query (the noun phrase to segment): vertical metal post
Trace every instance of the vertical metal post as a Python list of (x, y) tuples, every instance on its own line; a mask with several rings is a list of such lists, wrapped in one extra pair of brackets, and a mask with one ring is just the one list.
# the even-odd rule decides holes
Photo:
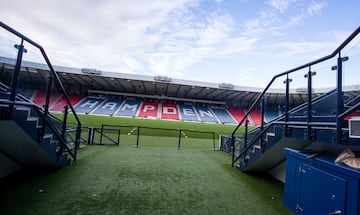
[(248, 124), (249, 120), (247, 118), (245, 121), (245, 130), (244, 134), (245, 132), (244, 139), (244, 147), (245, 149), (247, 145), (248, 133)]
[(51, 94), (53, 85), (53, 76), (51, 72), (50, 72), (48, 77), (48, 81), (46, 94), (46, 98), (44, 106), (44, 112), (45, 116), (47, 116), (49, 111), (49, 107), (50, 99)]
[(284, 109), (285, 113), (284, 112), (285, 116), (285, 120), (284, 131), (284, 135), (285, 137), (288, 136), (288, 127), (287, 123), (289, 119), (288, 113), (290, 108), (289, 105), (289, 98), (290, 82), (293, 80), (289, 79), (288, 74), (287, 75), (286, 80), (283, 82), (286, 84), (285, 97), (285, 111)]
[[(62, 139), (63, 139), (65, 143), (67, 143), (66, 138), (66, 128), (67, 120), (68, 110), (68, 106), (66, 106), (68, 105), (64, 106), (64, 114), (62, 126)], [(61, 153), (65, 152), (64, 151), (64, 148), (63, 144), (61, 144), (60, 149)]]
[(235, 150), (235, 135), (233, 135), (231, 136), (231, 140), (232, 154), (232, 167), (234, 167), (235, 152), (236, 148)]
[[(248, 124), (249, 120), (247, 118), (245, 121), (245, 130), (244, 135), (245, 133), (244, 138), (244, 145), (243, 143), (244, 147), (243, 146), (244, 150), (247, 146), (248, 132)], [(239, 148), (239, 152), (240, 154), (242, 150), (240, 146)], [(245, 157), (244, 155), (244, 159), (245, 161)]]
[(265, 99), (266, 98), (262, 97), (261, 102), (261, 115), (262, 113), (261, 118), (261, 131), (263, 130), (264, 126), (264, 122), (265, 108)]
[[(264, 128), (264, 122), (265, 124), (264, 120), (265, 110), (265, 99), (263, 96), (261, 99), (261, 104), (260, 102), (261, 108), (261, 126), (260, 128), (262, 132)], [(262, 148), (263, 145), (263, 133), (260, 138), (260, 144)]]
[(66, 131), (67, 120), (68, 112), (68, 107), (66, 104), (64, 107), (64, 113), (62, 127), (62, 138), (65, 139)]
[(100, 144), (102, 144), (103, 132), (104, 125), (103, 123), (101, 127), (100, 138)]
[(119, 128), (118, 133), (117, 145), (121, 144), (120, 143), (120, 139), (121, 131)]
[[(52, 73), (49, 73), (48, 80), (48, 82), (46, 94), (46, 98), (44, 106), (44, 117), (46, 118), (48, 117), (49, 109), (49, 102), (52, 89)], [(42, 124), (42, 133), (44, 136), (46, 129), (46, 121), (44, 120)]]
[(88, 142), (87, 140), (88, 144), (93, 144), (93, 140), (94, 134), (93, 136), (94, 128), (92, 127), (88, 127)]
[(74, 161), (75, 162), (77, 158), (77, 151), (79, 147), (80, 143), (81, 131), (81, 127), (79, 126), (77, 126), (76, 133), (75, 147), (74, 156), (75, 154)]
[(215, 140), (215, 132), (213, 132), (213, 150), (216, 151)]
[(178, 145), (177, 149), (180, 150), (181, 139), (181, 135), (182, 131), (180, 128), (179, 132), (179, 136)]
[[(15, 45), (15, 48), (18, 48), (18, 51), (16, 63), (14, 70), (14, 71), (10, 88), (10, 98), (9, 96), (10, 101), (15, 102), (16, 95), (17, 91), (20, 73), (21, 67), (22, 58), (24, 50), (24, 48), (23, 44), (24, 40), (22, 38), (21, 40), (21, 44), (19, 45)], [(10, 104), (9, 107), (9, 117), (11, 120), (14, 109), (14, 104)]]
[(338, 56), (337, 63), (337, 102), (336, 121), (336, 131), (337, 129), (336, 136), (336, 140), (337, 144), (341, 144), (341, 139), (342, 131), (341, 126), (342, 128), (342, 119), (338, 117), (343, 111), (344, 105), (343, 101), (342, 82), (342, 61), (341, 54), (340, 51)]
[(137, 126), (137, 140), (136, 145), (137, 149), (139, 146), (139, 140), (140, 128), (141, 127)]
[(309, 65), (309, 68), (308, 73), (303, 77), (307, 78), (307, 140), (311, 140), (312, 139), (311, 134), (311, 127), (310, 123), (312, 120), (312, 76), (316, 73), (311, 72), (311, 68)]

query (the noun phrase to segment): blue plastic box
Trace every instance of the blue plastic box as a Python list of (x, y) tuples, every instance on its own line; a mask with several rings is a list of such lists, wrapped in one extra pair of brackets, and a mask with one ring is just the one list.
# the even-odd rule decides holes
[(284, 194), (284, 205), (296, 214), (337, 214), (360, 215), (359, 207), (360, 203), (359, 193), (360, 189), (359, 187), (360, 171), (354, 169), (341, 164), (336, 164), (334, 161), (336, 157), (329, 154), (325, 154), (312, 158), (308, 158), (311, 154), (307, 153), (303, 153), (297, 150), (286, 148), (285, 152), (287, 156), (286, 165), (286, 174)]

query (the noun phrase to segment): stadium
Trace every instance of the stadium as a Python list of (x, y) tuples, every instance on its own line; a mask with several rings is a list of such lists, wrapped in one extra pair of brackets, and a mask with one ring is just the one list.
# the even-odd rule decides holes
[[(355, 159), (360, 146), (359, 117), (359, 85), (343, 85), (342, 78), (348, 68), (358, 68), (356, 54), (359, 50), (357, 41), (360, 33), (359, 27), (329, 55), (276, 75), (265, 88), (237, 86), (229, 83), (212, 83), (178, 79), (167, 76), (152, 76), (118, 73), (89, 68), (74, 68), (52, 65), (42, 46), (1, 21), (2, 32), (18, 39), (16, 44), (6, 44), (14, 47), (14, 58), (1, 56), (0, 83), (0, 157), (1, 207), (6, 214), (168, 214), (292, 214), (360, 214), (359, 167), (347, 159)], [(330, 72), (334, 75), (333, 87), (317, 87), (313, 82)], [(344, 149), (351, 151), (351, 156), (334, 163)], [(35, 63), (25, 59), (38, 59)]]

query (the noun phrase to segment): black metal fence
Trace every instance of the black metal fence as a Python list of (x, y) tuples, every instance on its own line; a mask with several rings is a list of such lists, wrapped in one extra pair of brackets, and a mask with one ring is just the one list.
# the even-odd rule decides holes
[(174, 145), (174, 147), (176, 143), (176, 148), (180, 150), (182, 147), (190, 145), (195, 146), (198, 142), (198, 145), (205, 146), (203, 145), (210, 146), (211, 144), (211, 149), (216, 150), (215, 139), (215, 132), (209, 132), (193, 130), (181, 129), (172, 129), (151, 127), (139, 126), (113, 125), (102, 124), (102, 127), (83, 127), (83, 134), (82, 136), (86, 135), (86, 144), (115, 145), (120, 145), (122, 142), (128, 144), (133, 144), (137, 149), (143, 145), (150, 145), (155, 143), (159, 146), (159, 141), (166, 145)]

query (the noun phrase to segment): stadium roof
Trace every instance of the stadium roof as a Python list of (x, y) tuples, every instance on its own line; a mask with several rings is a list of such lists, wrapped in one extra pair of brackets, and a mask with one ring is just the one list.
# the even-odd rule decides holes
[[(74, 88), (83, 93), (103, 95), (107, 94), (112, 95), (118, 95), (166, 100), (188, 101), (195, 102), (213, 104), (226, 105), (237, 107), (248, 107), (259, 95), (264, 90), (260, 88), (240, 86), (224, 83), (213, 83), (176, 79), (165, 76), (153, 76), (119, 73), (103, 71), (92, 69), (83, 69), (58, 66), (54, 66), (54, 68), (66, 88), (74, 92)], [(45, 88), (49, 70), (45, 64), (24, 61), (22, 65), (20, 81), (23, 88)], [(0, 81), (11, 82), (11, 74), (16, 60), (10, 58), (0, 57), (1, 69)], [(267, 103), (270, 105), (281, 105), (284, 101), (284, 89), (271, 89), (267, 95)], [(306, 96), (305, 92), (297, 90), (291, 92), (291, 97), (290, 101), (295, 105), (306, 101)], [(329, 89), (315, 89), (315, 94), (320, 94), (329, 91)], [(356, 86), (353, 90), (360, 90), (360, 86)]]

